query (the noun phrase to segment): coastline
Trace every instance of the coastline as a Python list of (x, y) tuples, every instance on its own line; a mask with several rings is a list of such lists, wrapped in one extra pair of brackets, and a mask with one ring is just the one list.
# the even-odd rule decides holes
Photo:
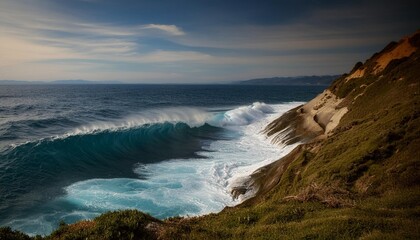
[[(354, 120), (349, 124), (336, 129), (343, 117), (357, 104), (361, 104), (360, 99), (366, 98), (365, 93), (373, 90), (371, 85), (376, 84), (392, 71), (388, 69), (397, 68), (399, 63), (412, 59), (409, 63), (415, 65), (417, 60), (414, 56), (418, 51), (420, 31), (416, 31), (413, 35), (404, 37), (397, 43), (391, 43), (380, 52), (375, 54), (363, 64), (358, 62), (348, 74), (344, 74), (336, 80), (326, 89), (309, 102), (288, 111), (267, 125), (263, 132), (272, 139), (273, 143), (280, 145), (289, 145), (298, 143), (298, 146), (285, 156), (272, 163), (258, 169), (251, 174), (249, 179), (231, 191), (234, 198), (252, 191), (255, 195), (241, 204), (245, 205), (258, 201), (261, 196), (265, 195), (278, 184), (285, 171), (293, 161), (298, 160), (307, 162), (306, 156), (316, 154), (324, 141), (329, 138), (333, 138), (336, 132), (341, 132), (350, 129), (355, 125), (360, 124), (360, 120)], [(399, 77), (399, 82), (407, 79), (404, 77)], [(418, 83), (411, 83), (411, 87), (418, 86)], [(360, 117), (368, 115), (364, 112)], [(375, 117), (374, 121), (378, 121), (379, 117)], [(391, 82), (398, 78), (394, 77)]]
[(348, 108), (342, 104), (344, 99), (339, 98), (328, 89), (327, 89), (310, 101), (302, 105), (296, 107), (284, 113), (267, 125), (262, 132), (271, 139), (272, 143), (280, 147), (296, 145), (289, 153), (277, 160), (254, 171), (247, 179), (243, 181), (237, 186), (232, 188), (231, 193), (233, 199), (237, 199), (241, 196), (252, 195), (240, 204), (246, 204), (257, 201), (258, 198), (268, 192), (278, 184), (284, 172), (293, 161), (305, 151), (315, 151), (318, 142), (332, 134), (343, 116), (348, 112)]

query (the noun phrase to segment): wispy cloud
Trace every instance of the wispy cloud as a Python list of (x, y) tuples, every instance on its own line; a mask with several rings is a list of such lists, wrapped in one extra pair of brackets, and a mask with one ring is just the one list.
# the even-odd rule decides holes
[(141, 43), (141, 38), (154, 36), (162, 38), (179, 36), (185, 34), (181, 29), (174, 25), (153, 24), (122, 26), (81, 21), (64, 15), (57, 16), (55, 13), (13, 1), (5, 0), (0, 5), (0, 24), (1, 42), (0, 47), (2, 54), (0, 58), (0, 65), (9, 65), (14, 63), (52, 59), (82, 59), (101, 60), (105, 58), (111, 59), (132, 61), (136, 59), (143, 62), (149, 59), (153, 61), (183, 61), (188, 60), (188, 56), (192, 56), (191, 60), (195, 60), (198, 54), (180, 52), (180, 57), (176, 58), (173, 54), (158, 50), (154, 54), (152, 49), (143, 49)]
[(171, 35), (178, 36), (185, 35), (185, 32), (184, 32), (178, 27), (174, 25), (170, 25), (154, 24), (148, 24), (141, 26), (140, 29), (153, 29), (162, 31)]

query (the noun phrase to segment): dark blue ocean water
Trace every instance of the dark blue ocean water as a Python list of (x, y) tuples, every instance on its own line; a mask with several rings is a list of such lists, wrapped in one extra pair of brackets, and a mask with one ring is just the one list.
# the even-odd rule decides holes
[(136, 208), (160, 218), (182, 215), (197, 215), (221, 210), (224, 206), (238, 203), (229, 198), (229, 188), (237, 176), (241, 176), (260, 163), (278, 156), (277, 150), (266, 149), (263, 135), (254, 138), (268, 120), (289, 109), (311, 99), (325, 88), (320, 86), (252, 86), (230, 85), (40, 85), (0, 86), (0, 226), (8, 225), (31, 234), (46, 234), (52, 231), (60, 221), (73, 222), (81, 219), (92, 218), (103, 212), (116, 209)]

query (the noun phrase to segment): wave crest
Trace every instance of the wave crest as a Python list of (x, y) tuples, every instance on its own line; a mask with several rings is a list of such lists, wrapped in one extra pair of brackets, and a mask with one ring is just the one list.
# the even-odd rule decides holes
[(67, 136), (72, 135), (77, 135), (96, 132), (101, 131), (115, 131), (132, 128), (139, 127), (143, 125), (149, 124), (166, 123), (184, 123), (191, 127), (198, 127), (202, 126), (211, 118), (211, 114), (203, 110), (195, 108), (185, 107), (176, 107), (174, 108), (164, 108), (160, 109), (146, 110), (140, 113), (132, 115), (121, 120), (117, 120), (113, 122), (100, 121), (77, 128), (73, 131), (67, 134)]
[(247, 106), (241, 106), (225, 112), (217, 113), (212, 113), (203, 109), (188, 107), (181, 107), (146, 110), (140, 113), (128, 117), (121, 120), (117, 120), (112, 122), (97, 122), (79, 127), (61, 137), (86, 134), (104, 131), (120, 131), (126, 129), (134, 128), (147, 125), (162, 123), (173, 123), (171, 124), (182, 123), (187, 124), (190, 128), (200, 127), (206, 124), (217, 127), (234, 126), (242, 126), (250, 124), (274, 112), (274, 108), (269, 105), (261, 102), (256, 102)]
[(220, 126), (240, 126), (247, 125), (260, 119), (265, 117), (266, 115), (274, 112), (274, 109), (270, 106), (264, 103), (260, 102), (256, 102), (248, 106), (244, 106), (233, 109), (224, 113), (222, 119), (215, 125)]

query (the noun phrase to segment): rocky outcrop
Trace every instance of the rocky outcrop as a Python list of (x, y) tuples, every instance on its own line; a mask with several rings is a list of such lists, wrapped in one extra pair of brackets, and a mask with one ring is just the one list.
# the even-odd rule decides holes
[(341, 104), (343, 100), (339, 98), (328, 89), (307, 103), (297, 108), (291, 110), (268, 125), (264, 131), (266, 132), (269, 137), (272, 137), (272, 142), (282, 144), (291, 144), (299, 141), (303, 142), (307, 142), (315, 138), (323, 138), (332, 132), (338, 124), (340, 120), (348, 111), (347, 107)]

